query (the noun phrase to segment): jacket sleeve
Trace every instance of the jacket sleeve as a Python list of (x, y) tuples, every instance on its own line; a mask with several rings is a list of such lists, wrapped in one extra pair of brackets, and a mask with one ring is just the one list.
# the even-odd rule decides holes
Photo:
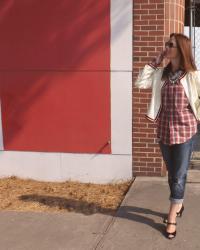
[(146, 65), (145, 65), (144, 69), (140, 71), (140, 72), (135, 82), (135, 87), (145, 89), (150, 88), (152, 87), (152, 83), (154, 74), (157, 70), (157, 68), (152, 65), (148, 64)]
[[(200, 117), (200, 71), (196, 70), (198, 71), (195, 71), (192, 75), (195, 77), (191, 79), (193, 80), (195, 84), (198, 97), (194, 102), (194, 104), (196, 111), (197, 116)], [(198, 124), (200, 124), (200, 120), (199, 119), (197, 120)]]
[(196, 71), (195, 73), (197, 74), (195, 74), (196, 78), (195, 81), (198, 94), (198, 95), (200, 99), (200, 71)]

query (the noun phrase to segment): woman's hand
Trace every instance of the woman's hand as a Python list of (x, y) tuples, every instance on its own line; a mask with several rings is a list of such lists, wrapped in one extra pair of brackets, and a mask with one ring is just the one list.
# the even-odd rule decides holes
[(166, 50), (163, 50), (163, 51), (159, 53), (157, 57), (156, 57), (151, 61), (151, 65), (152, 63), (155, 67), (159, 66), (162, 62), (166, 54)]

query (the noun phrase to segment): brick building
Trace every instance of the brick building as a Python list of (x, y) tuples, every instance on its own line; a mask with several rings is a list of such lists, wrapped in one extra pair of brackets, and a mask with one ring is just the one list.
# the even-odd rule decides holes
[[(168, 39), (170, 33), (175, 32), (184, 32), (185, 0), (134, 0), (133, 9), (133, 83), (137, 76), (139, 71), (150, 59), (158, 54), (158, 52), (162, 50), (165, 40)], [(156, 142), (156, 126), (145, 118), (144, 115), (146, 114), (147, 106), (150, 100), (151, 94), (151, 90), (139, 90), (133, 87), (133, 163), (133, 175), (154, 176), (164, 176), (166, 173), (166, 169), (163, 162), (158, 145)]]

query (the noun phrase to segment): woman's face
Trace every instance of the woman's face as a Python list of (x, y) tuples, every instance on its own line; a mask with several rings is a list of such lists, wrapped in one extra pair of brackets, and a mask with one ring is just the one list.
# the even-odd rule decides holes
[(180, 53), (177, 47), (177, 43), (176, 42), (175, 37), (171, 37), (168, 42), (165, 43), (165, 57), (170, 60), (172, 59), (176, 59), (176, 58), (180, 57)]

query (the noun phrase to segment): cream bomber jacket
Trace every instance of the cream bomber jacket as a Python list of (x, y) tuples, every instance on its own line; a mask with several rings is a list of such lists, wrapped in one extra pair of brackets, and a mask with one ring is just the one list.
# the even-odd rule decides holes
[[(152, 121), (156, 121), (157, 118), (161, 109), (161, 92), (162, 88), (164, 85), (165, 81), (161, 80), (163, 71), (163, 69), (157, 68), (155, 68), (149, 65), (145, 65), (144, 69), (140, 72), (136, 81), (135, 84), (136, 87), (145, 89), (150, 88), (152, 88), (152, 95), (149, 107), (148, 106), (147, 118), (148, 118)], [(198, 71), (194, 71), (192, 72), (186, 73), (180, 80), (181, 84), (182, 84), (194, 114), (197, 120), (200, 121), (200, 98), (199, 100), (200, 92), (200, 72)]]

